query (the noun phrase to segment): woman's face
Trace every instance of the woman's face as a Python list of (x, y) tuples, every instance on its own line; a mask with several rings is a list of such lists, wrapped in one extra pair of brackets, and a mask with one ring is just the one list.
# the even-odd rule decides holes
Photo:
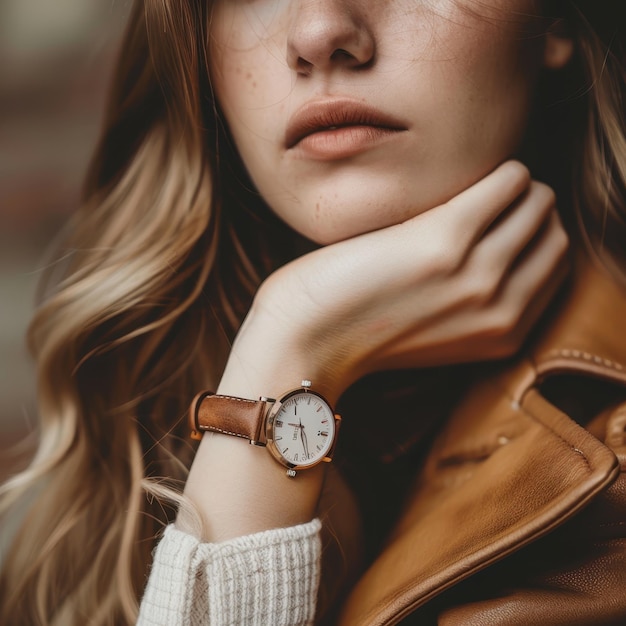
[(535, 81), (541, 62), (543, 45), (533, 13), (534, 0), (216, 0), (212, 24), (212, 82), (236, 145), (255, 185), (271, 208), (292, 227), (317, 243), (329, 243), (406, 220), (449, 199), (479, 179), (516, 151), (526, 126)]

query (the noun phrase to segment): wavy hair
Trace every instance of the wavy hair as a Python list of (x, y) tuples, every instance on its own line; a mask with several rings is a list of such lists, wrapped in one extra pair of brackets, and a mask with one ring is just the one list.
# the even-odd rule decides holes
[(575, 239), (620, 281), (626, 283), (626, 29), (619, 2), (595, 2), (591, 0), (546, 0), (543, 16), (562, 30), (561, 36), (573, 36), (576, 46), (574, 59), (565, 69), (558, 72), (545, 74), (539, 88), (541, 95), (541, 121), (535, 131), (541, 136), (537, 157), (539, 175), (555, 187), (562, 206), (568, 209), (562, 216)]
[[(102, 136), (86, 179), (83, 204), (67, 228), (46, 279), (45, 296), (31, 324), (28, 340), (38, 368), (40, 426), (38, 448), (28, 468), (1, 486), (0, 512), (5, 519), (20, 501), (29, 508), (0, 573), (0, 623), (61, 625), (134, 623), (157, 531), (174, 516), (174, 505), (185, 505), (179, 493), (193, 455), (183, 420), (189, 400), (198, 389), (216, 385), (232, 339), (262, 278), (297, 252), (298, 238), (272, 216), (250, 183), (223, 126), (210, 86), (208, 56), (210, 3), (198, 0), (135, 0), (115, 74)], [(565, 16), (579, 45), (575, 67), (554, 90), (571, 113), (553, 115), (551, 145), (558, 145), (559, 168), (546, 164), (547, 174), (557, 180), (574, 181), (572, 194), (588, 239), (606, 262), (623, 271), (626, 234), (626, 139), (624, 131), (624, 41), (603, 3), (564, 1), (551, 3), (554, 15)], [(572, 144), (581, 159), (571, 163), (564, 161)], [(285, 249), (285, 241), (294, 244), (281, 259), (269, 251)]]

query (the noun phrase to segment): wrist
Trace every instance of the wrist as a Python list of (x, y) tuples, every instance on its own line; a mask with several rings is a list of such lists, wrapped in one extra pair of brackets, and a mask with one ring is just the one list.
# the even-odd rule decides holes
[(304, 321), (300, 324), (274, 315), (272, 305), (255, 300), (255, 304), (249, 312), (233, 344), (216, 393), (254, 399), (261, 397), (277, 397), (286, 391), (299, 387), (302, 379), (312, 380), (314, 389), (321, 393), (333, 406), (346, 386), (342, 384), (342, 377), (338, 374), (332, 353), (324, 348), (320, 340)]
[[(189, 475), (185, 493), (196, 506), (203, 520), (202, 540), (215, 542), (268, 529), (309, 522), (315, 515), (325, 475), (324, 463), (298, 470), (295, 479), (286, 477), (287, 468), (278, 461), (276, 450), (250, 445), (246, 439), (208, 431), (203, 437)], [(256, 403), (260, 397), (280, 398), (285, 392), (301, 387), (302, 378), (312, 378), (314, 391), (322, 392), (316, 377), (321, 370), (314, 359), (307, 358), (297, 333), (289, 331), (289, 324), (278, 324), (262, 311), (252, 309), (234, 344), (217, 391), (220, 396), (234, 396)], [(291, 444), (289, 451), (281, 450), (287, 461), (304, 467), (302, 451), (307, 451), (307, 458), (314, 458), (319, 450), (324, 454), (322, 428), (307, 425), (304, 412), (295, 419), (284, 419), (283, 439)], [(215, 421), (204, 420), (209, 430), (220, 430), (221, 420), (228, 417), (222, 412), (222, 398), (216, 398), (216, 403), (206, 405), (220, 408), (213, 413)], [(190, 530), (182, 513), (177, 523), (184, 530)], [(226, 427), (222, 432), (238, 432), (236, 428)], [(290, 456), (297, 451), (290, 448), (297, 448), (298, 458)], [(326, 420), (332, 422), (332, 410)], [(235, 401), (235, 411), (240, 412)], [(298, 422), (297, 426), (288, 422)]]
[[(205, 433), (193, 463), (185, 489), (185, 494), (193, 503), (202, 520), (202, 541), (216, 542), (275, 528), (291, 526), (307, 522), (314, 518), (321, 493), (325, 474), (323, 464), (299, 474), (296, 479), (287, 478), (283, 469), (264, 448), (248, 444), (245, 440), (216, 433)], [(176, 524), (183, 530), (190, 532), (194, 529), (181, 511)]]

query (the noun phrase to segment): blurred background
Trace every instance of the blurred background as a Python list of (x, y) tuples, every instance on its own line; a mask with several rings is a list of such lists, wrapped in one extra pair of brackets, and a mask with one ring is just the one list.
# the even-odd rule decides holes
[(25, 347), (25, 330), (33, 311), (37, 281), (46, 262), (50, 244), (68, 216), (76, 208), (86, 167), (98, 135), (106, 92), (126, 16), (130, 10), (131, 0), (0, 0), (0, 479), (6, 475), (15, 453), (9, 451), (36, 423), (34, 367)]

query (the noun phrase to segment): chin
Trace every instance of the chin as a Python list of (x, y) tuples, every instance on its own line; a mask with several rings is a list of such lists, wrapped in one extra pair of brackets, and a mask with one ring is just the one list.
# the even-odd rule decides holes
[[(384, 197), (372, 194), (356, 197), (333, 198), (333, 202), (312, 203), (315, 208), (312, 212), (298, 212), (281, 210), (277, 208), (276, 212), (292, 229), (318, 245), (323, 246), (332, 244), (403, 222), (421, 212), (420, 207), (409, 206), (404, 199), (393, 198), (388, 195)], [(302, 201), (299, 206), (307, 206), (310, 202)]]
[(373, 225), (368, 228), (364, 228), (357, 219), (356, 224), (352, 221), (348, 224), (344, 225), (333, 221), (329, 218), (328, 223), (320, 223), (312, 226), (306, 225), (300, 228), (294, 225), (294, 229), (309, 240), (320, 246), (325, 246), (340, 242), (384, 227), (387, 224)]
[(340, 233), (334, 232), (322, 232), (316, 231), (314, 232), (306, 228), (293, 228), (296, 232), (317, 246), (324, 247), (348, 239), (357, 234), (344, 236)]

